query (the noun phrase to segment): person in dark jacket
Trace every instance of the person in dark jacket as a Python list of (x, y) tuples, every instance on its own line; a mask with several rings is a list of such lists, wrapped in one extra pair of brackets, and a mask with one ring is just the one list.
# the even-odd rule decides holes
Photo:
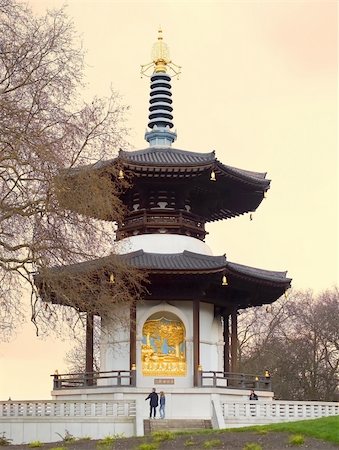
[(156, 409), (158, 405), (158, 395), (155, 388), (153, 388), (152, 391), (145, 400), (145, 401), (149, 399), (150, 401), (150, 418), (152, 418), (152, 413), (155, 420), (156, 416)]
[(249, 397), (249, 400), (258, 400), (258, 397), (254, 390), (252, 390)]

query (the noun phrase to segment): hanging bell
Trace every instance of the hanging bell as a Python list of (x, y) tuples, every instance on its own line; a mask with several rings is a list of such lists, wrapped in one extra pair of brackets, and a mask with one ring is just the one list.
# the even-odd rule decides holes
[(118, 179), (120, 180), (124, 179), (124, 173), (122, 169), (119, 170)]
[(115, 284), (115, 277), (113, 273), (111, 273), (109, 279), (110, 284)]
[(212, 169), (210, 177), (210, 181), (216, 181), (216, 175), (214, 171)]
[(222, 286), (228, 286), (228, 283), (226, 275), (223, 275), (222, 280)]

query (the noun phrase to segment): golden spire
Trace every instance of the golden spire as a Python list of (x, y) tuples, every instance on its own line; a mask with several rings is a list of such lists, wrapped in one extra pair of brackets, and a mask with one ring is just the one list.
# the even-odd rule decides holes
[(166, 72), (167, 70), (166, 68), (167, 64), (171, 62), (170, 60), (169, 49), (167, 45), (163, 40), (162, 32), (161, 27), (158, 31), (158, 38), (157, 43), (153, 44), (152, 53), (152, 59), (155, 66), (155, 68), (154, 72), (158, 73), (159, 72)]
[(166, 73), (168, 68), (173, 72), (172, 76), (180, 74), (181, 67), (173, 63), (170, 58), (169, 49), (167, 44), (163, 40), (162, 30), (163, 29), (159, 28), (157, 41), (153, 44), (151, 58), (152, 56), (152, 62), (141, 66), (141, 75), (152, 76), (148, 74), (149, 69), (153, 68), (153, 73)]

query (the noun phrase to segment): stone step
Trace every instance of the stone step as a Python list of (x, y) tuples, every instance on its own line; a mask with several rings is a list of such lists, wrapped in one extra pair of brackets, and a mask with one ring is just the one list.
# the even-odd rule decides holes
[(202, 429), (211, 429), (212, 425), (211, 420), (201, 419), (148, 419), (144, 421), (144, 433), (148, 435), (155, 431), (188, 431)]

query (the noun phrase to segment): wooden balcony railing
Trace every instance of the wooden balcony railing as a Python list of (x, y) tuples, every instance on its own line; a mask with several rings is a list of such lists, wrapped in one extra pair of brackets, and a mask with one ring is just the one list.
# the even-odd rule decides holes
[(134, 387), (136, 384), (136, 370), (118, 370), (116, 371), (111, 371), (83, 373), (59, 374), (50, 375), (53, 377), (53, 390), (66, 389), (70, 389), (98, 387), (115, 386)]
[(259, 376), (247, 374), (239, 373), (235, 373), (216, 371), (202, 371), (200, 373), (201, 387), (212, 387), (234, 389), (253, 389), (259, 391), (272, 391), (271, 378), (267, 376)]
[(170, 209), (162, 209), (154, 208), (156, 209), (145, 210), (145, 209), (136, 211), (129, 213), (122, 224), (119, 224), (117, 234), (118, 238), (121, 239), (131, 235), (137, 231), (144, 233), (152, 232), (156, 229), (163, 229), (168, 230), (168, 232), (174, 231), (178, 233), (187, 234), (187, 231), (191, 235), (200, 239), (204, 239), (205, 235), (207, 234), (205, 230), (205, 222), (200, 218), (191, 213), (183, 211), (179, 211)]
[[(136, 387), (136, 370), (118, 370), (111, 371), (84, 373), (60, 374), (53, 374), (53, 390), (68, 389), (107, 387)], [(199, 379), (199, 387), (206, 387), (236, 389), (244, 389), (248, 390), (253, 389), (257, 391), (271, 391), (272, 389), (270, 377), (252, 375), (240, 373), (235, 373), (216, 371), (201, 371)]]

